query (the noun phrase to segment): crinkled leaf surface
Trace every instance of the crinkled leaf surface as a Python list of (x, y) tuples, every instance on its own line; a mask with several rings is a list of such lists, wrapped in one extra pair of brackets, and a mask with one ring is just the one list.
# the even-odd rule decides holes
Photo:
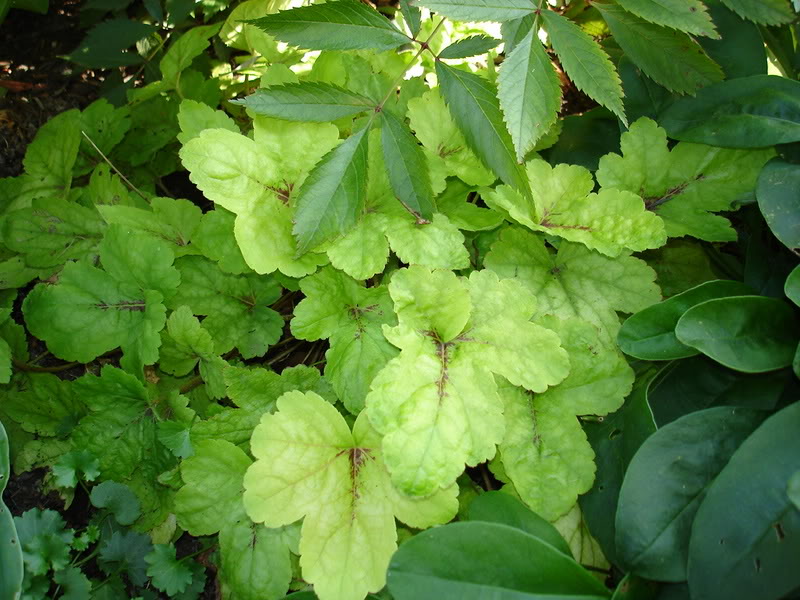
[(181, 131), (177, 136), (178, 141), (185, 145), (190, 140), (200, 134), (203, 130), (220, 128), (239, 133), (239, 129), (235, 122), (225, 112), (211, 108), (206, 104), (185, 98), (180, 105), (178, 115), (178, 121)]
[(19, 423), (24, 430), (36, 434), (41, 437), (49, 437), (62, 436), (70, 431), (86, 411), (80, 398), (75, 393), (71, 384), (50, 373), (28, 373), (23, 376), (15, 376), (14, 380), (15, 384), (3, 390), (2, 402), (4, 414)]
[(276, 414), (265, 416), (254, 432), (251, 444), (256, 461), (245, 474), (244, 505), (252, 520), (271, 526), (286, 525), (304, 517), (300, 542), (300, 564), (304, 579), (314, 584), (316, 593), (321, 600), (360, 600), (369, 592), (383, 588), (389, 559), (396, 548), (395, 517), (415, 528), (423, 528), (450, 520), (457, 511), (457, 486), (452, 486), (425, 499), (413, 499), (404, 496), (392, 487), (380, 452), (380, 438), (371, 428), (364, 414), (359, 416), (351, 432), (344, 419), (336, 409), (314, 393), (289, 392), (278, 399)]
[(504, 230), (485, 258), (484, 264), (502, 277), (513, 277), (518, 279), (538, 298), (537, 315), (550, 314), (563, 318), (578, 317), (598, 327), (602, 342), (614, 342), (620, 326), (616, 312), (633, 313), (659, 301), (660, 293), (655, 281), (655, 272), (642, 260), (625, 255), (614, 258), (606, 257), (577, 244), (562, 241), (556, 254), (550, 250), (539, 236), (516, 227)]
[(219, 355), (236, 346), (245, 358), (251, 358), (265, 354), (269, 346), (278, 341), (283, 327), (283, 318), (269, 306), (280, 297), (280, 287), (271, 276), (261, 276), (252, 273), (240, 276), (222, 272), (214, 263), (202, 257), (186, 256), (175, 262), (181, 274), (181, 284), (170, 303), (171, 309), (185, 305), (196, 315), (205, 315), (202, 325), (211, 335)]
[(292, 334), (299, 339), (315, 340), (326, 338), (330, 340), (330, 347), (326, 354), (325, 376), (329, 379), (338, 396), (353, 414), (358, 414), (363, 407), (370, 383), (375, 376), (397, 352), (396, 348), (385, 339), (381, 325), (395, 325), (396, 321), (387, 289), (383, 287), (366, 288), (346, 275), (331, 268), (326, 268), (302, 280), (300, 286), (306, 297), (295, 309), (291, 325)]
[(635, 193), (644, 198), (645, 206), (663, 219), (668, 237), (690, 236), (709, 241), (728, 241), (737, 239), (728, 219), (712, 213), (731, 209), (735, 201), (742, 199), (753, 192), (760, 170), (773, 154), (772, 149), (738, 150), (682, 142), (670, 151), (667, 146), (666, 132), (650, 119), (643, 118), (632, 124), (630, 130), (622, 135), (621, 142), (622, 155), (609, 154), (601, 158), (596, 177), (602, 188), (614, 188)]
[(528, 321), (536, 311), (536, 299), (516, 281), (501, 280), (491, 271), (473, 272), (469, 279), (460, 279), (450, 272), (413, 267), (395, 273), (389, 287), (399, 322), (397, 328), (383, 327), (387, 339), (402, 350), (400, 355), (389, 362), (373, 381), (367, 400), (367, 411), (374, 426), (384, 435), (382, 447), (394, 484), (407, 493), (425, 495), (452, 484), (466, 465), (474, 465), (492, 457), (504, 431), (503, 406), (492, 374), (501, 375), (531, 391), (542, 392), (565, 378), (569, 369), (566, 352), (560, 347), (558, 335)]
[(606, 189), (597, 194), (593, 193), (594, 181), (589, 171), (582, 166), (561, 164), (554, 168), (541, 159), (535, 159), (526, 164), (533, 194), (532, 201), (518, 193), (509, 186), (501, 186), (494, 191), (483, 194), (487, 202), (504, 210), (515, 220), (533, 230), (558, 236), (573, 242), (583, 243), (587, 247), (612, 257), (618, 256), (626, 250), (639, 251), (658, 247), (666, 243), (664, 225), (657, 216), (647, 211), (641, 198), (634, 193), (613, 189)]

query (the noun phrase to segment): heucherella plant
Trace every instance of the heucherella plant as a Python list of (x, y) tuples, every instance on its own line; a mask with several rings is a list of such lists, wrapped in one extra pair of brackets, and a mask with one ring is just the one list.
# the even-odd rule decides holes
[[(611, 592), (586, 569), (625, 568), (618, 590), (648, 586), (639, 577), (690, 585), (717, 600), (698, 570), (731, 523), (700, 503), (725, 504), (712, 478), (736, 488), (726, 462), (755, 475), (762, 421), (787, 439), (797, 411), (784, 406), (787, 371), (800, 372), (797, 319), (781, 294), (800, 304), (800, 277), (785, 279), (786, 256), (761, 280), (755, 274), (763, 231), (749, 231), (755, 199), (779, 239), (796, 253), (800, 240), (792, 226), (781, 223), (786, 198), (796, 198), (792, 137), (773, 123), (799, 111), (797, 83), (731, 60), (742, 42), (763, 52), (764, 38), (784, 70), (792, 63), (769, 28), (796, 19), (788, 1), (702, 0), (400, 0), (392, 17), (359, 0), (245, 2), (171, 44), (161, 65), (162, 79), (131, 93), (134, 110), (99, 102), (51, 120), (28, 150), (25, 175), (0, 181), (11, 200), (0, 208), (0, 414), (8, 432), (15, 471), (50, 468), (45, 484), (70, 502), (77, 486), (121, 485), (138, 508), (125, 525), (137, 530), (100, 540), (100, 567), (122, 560), (124, 542), (148, 548), (122, 579), (114, 574), (107, 593), (146, 595), (147, 577), (170, 597), (195, 598), (204, 578), (171, 546), (184, 532), (201, 539), (224, 599), (277, 600), (292, 592), (322, 600), (413, 599), (493, 595), (603, 598)], [(172, 139), (156, 128), (149, 139), (144, 106), (161, 106), (178, 125), (179, 161), (207, 203), (157, 196), (153, 185), (140, 185), (147, 139), (159, 157)], [(223, 101), (205, 94), (191, 65), (213, 39), (247, 55), (239, 68), (215, 64), (231, 80)], [(678, 472), (686, 443), (699, 473), (690, 500), (668, 476), (656, 484), (664, 510), (642, 527), (643, 482), (654, 469)], [(784, 460), (766, 523), (796, 545), (797, 466)], [(62, 379), (36, 363), (19, 317), (69, 373)], [(765, 406), (720, 407), (738, 387), (771, 389)], [(702, 424), (713, 423), (722, 450), (703, 453)], [(719, 249), (737, 238), (747, 244), (745, 267)], [(742, 556), (761, 560), (760, 547), (749, 538)], [(683, 422), (682, 406), (693, 402), (700, 416)], [(695, 378), (712, 398), (680, 387)], [(710, 536), (689, 535), (694, 514)], [(106, 160), (91, 160), (89, 137)], [(775, 577), (784, 593), (800, 584)], [(676, 360), (662, 371), (645, 361)], [(657, 405), (658, 393), (682, 401)], [(732, 84), (748, 99), (737, 107)], [(744, 335), (748, 353), (731, 349)], [(739, 329), (730, 336), (723, 311)], [(59, 573), (58, 560), (38, 571)]]

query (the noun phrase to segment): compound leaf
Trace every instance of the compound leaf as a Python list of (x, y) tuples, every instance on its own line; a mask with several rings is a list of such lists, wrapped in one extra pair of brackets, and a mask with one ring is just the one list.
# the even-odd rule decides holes
[(253, 94), (235, 102), (246, 107), (256, 114), (294, 121), (327, 122), (358, 114), (375, 107), (376, 103), (369, 98), (335, 85), (319, 82), (303, 81), (303, 82), (274, 85), (258, 90)]
[(485, 35), (474, 35), (457, 41), (444, 48), (438, 55), (438, 59), (458, 59), (483, 54), (497, 46), (502, 41)]
[(793, 20), (796, 16), (787, 0), (762, 0), (758, 2), (749, 2), (746, 0), (721, 0), (723, 4), (743, 18), (764, 25), (779, 25), (787, 23)]
[(533, 13), (537, 8), (534, 0), (504, 0), (500, 1), (492, 0), (421, 0), (416, 3), (444, 16), (461, 21), (507, 21), (521, 18)]
[(621, 7), (647, 21), (688, 33), (706, 36), (716, 39), (719, 37), (707, 8), (700, 0), (616, 0)]

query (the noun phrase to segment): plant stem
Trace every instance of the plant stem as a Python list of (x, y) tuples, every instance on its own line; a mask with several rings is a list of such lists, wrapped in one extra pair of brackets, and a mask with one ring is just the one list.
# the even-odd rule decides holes
[(122, 172), (116, 167), (83, 130), (82, 129), (81, 133), (91, 145), (128, 186), (142, 198), (146, 201), (148, 201), (148, 199), (136, 186), (132, 184)]
[(12, 361), (13, 365), (17, 370), (29, 372), (46, 373), (55, 373), (70, 369), (83, 363), (73, 362), (60, 365), (57, 365), (49, 367), (43, 367), (26, 363), (14, 358)]

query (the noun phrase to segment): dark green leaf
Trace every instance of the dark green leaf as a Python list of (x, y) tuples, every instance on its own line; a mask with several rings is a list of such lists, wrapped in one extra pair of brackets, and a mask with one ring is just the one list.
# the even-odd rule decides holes
[(685, 33), (650, 23), (614, 5), (597, 3), (593, 5), (600, 10), (616, 41), (625, 52), (628, 57), (640, 67), (645, 74), (664, 87), (675, 92), (693, 94), (700, 88), (723, 79), (723, 73), (720, 67), (706, 55), (701, 46)]
[(255, 93), (233, 103), (244, 105), (257, 114), (294, 121), (326, 122), (354, 115), (374, 108), (376, 103), (368, 98), (337, 86), (319, 82), (302, 82), (287, 84), (260, 89)]
[(682, 344), (676, 337), (674, 331), (679, 318), (691, 307), (711, 299), (729, 296), (734, 296), (750, 294), (753, 290), (740, 282), (718, 280), (704, 283), (660, 303), (651, 306), (629, 317), (622, 325), (617, 340), (621, 350), (630, 356), (644, 360), (673, 360), (696, 355), (699, 351)]
[(758, 26), (751, 22), (742, 19), (719, 2), (709, 2), (708, 7), (715, 24), (722, 37), (718, 39), (703, 38), (698, 40), (701, 45), (712, 59), (721, 66), (728, 79), (756, 75), (765, 75), (767, 71), (767, 55), (765, 46)]
[(492, 21), (501, 22), (520, 18), (532, 13), (537, 7), (534, 0), (418, 0), (416, 3), (446, 17), (463, 21)]
[(542, 45), (536, 36), (534, 30), (530, 30), (523, 40), (519, 42), (503, 63), (498, 79), (498, 98), (514, 144), (517, 162), (523, 162), (526, 154), (531, 150), (539, 139), (550, 129), (557, 118), (561, 103), (561, 92), (560, 81)]
[(548, 152), (548, 161), (552, 164), (564, 163), (580, 165), (592, 171), (596, 171), (601, 157), (611, 152), (620, 153), (620, 141), (618, 121), (610, 111), (601, 107), (597, 107), (581, 115), (571, 115), (562, 120), (563, 126), (557, 142)]
[(797, 305), (800, 306), (800, 264), (794, 268), (786, 280), (784, 288), (785, 293), (788, 298)]
[(428, 530), (413, 537), (402, 545), (390, 561), (386, 584), (395, 600), (439, 600), (443, 598), (456, 598), (470, 600), (490, 597), (497, 600), (519, 600), (545, 597), (549, 600), (586, 599), (607, 598), (607, 592), (604, 586), (571, 558), (540, 539), (515, 528), (495, 523), (473, 522), (459, 522)]
[(765, 165), (759, 176), (756, 192), (757, 201), (765, 220), (775, 236), (785, 245), (791, 249), (800, 248), (800, 165), (794, 164), (775, 158)]
[(156, 588), (166, 593), (171, 597), (184, 591), (191, 583), (193, 574), (189, 566), (191, 563), (177, 560), (175, 546), (162, 544), (155, 544), (151, 552), (143, 558), (148, 565), (147, 574)]
[(744, 440), (759, 426), (766, 416), (765, 412), (731, 407), (717, 407), (689, 414), (660, 429), (645, 441), (630, 463), (621, 488), (616, 516), (616, 540), (617, 556), (624, 568), (646, 578), (661, 581), (681, 582), (685, 580), (691, 525), (706, 490)]
[(277, 39), (299, 47), (315, 50), (355, 50), (360, 49), (389, 50), (409, 42), (409, 38), (394, 27), (389, 20), (367, 5), (355, 0), (336, 0), (330, 2), (286, 10), (247, 22), (253, 24)]
[(394, 194), (412, 213), (428, 221), (433, 218), (433, 195), (427, 161), (420, 145), (406, 124), (388, 111), (383, 111), (381, 115), (382, 131), (382, 141), (385, 163)]
[(678, 340), (699, 350), (716, 361), (730, 368), (750, 373), (765, 372), (791, 365), (800, 332), (794, 313), (786, 303), (778, 299), (759, 296), (733, 296), (704, 302), (689, 309), (679, 320), (675, 330)]
[(565, 72), (577, 87), (599, 103), (615, 113), (627, 127), (627, 122), (622, 101), (623, 93), (619, 77), (610, 59), (601, 46), (578, 26), (566, 18), (551, 10), (542, 10), (541, 15), (543, 19), (554, 50), (558, 54)]
[(63, 600), (89, 600), (92, 584), (79, 568), (75, 567), (69, 567), (63, 570), (57, 571), (53, 574), (53, 579), (63, 590), (63, 595), (58, 596)]
[(496, 90), (492, 84), (480, 76), (437, 62), (436, 71), (444, 98), (455, 121), (469, 145), (481, 161), (494, 171), (502, 180), (524, 194), (530, 196), (530, 190), (524, 170), (516, 161), (512, 140), (506, 128), (497, 98)]
[(726, 6), (744, 18), (763, 25), (778, 25), (790, 22), (795, 16), (790, 5), (788, 0), (721, 0)]
[(682, 31), (687, 33), (719, 38), (711, 19), (704, 4), (699, 0), (617, 0), (618, 4), (626, 10), (649, 22)]
[(153, 549), (149, 536), (133, 531), (114, 531), (109, 539), (100, 544), (98, 563), (101, 569), (107, 574), (112, 574), (124, 570), (131, 582), (137, 585), (144, 585), (147, 580), (146, 575), (147, 564), (144, 557)]
[(364, 205), (366, 194), (368, 144), (367, 127), (356, 133), (325, 155), (309, 174), (303, 183), (298, 194), (293, 232), (297, 239), (299, 255), (337, 236), (345, 234), (356, 222)]
[(111, 68), (136, 64), (143, 62), (143, 57), (137, 53), (128, 51), (128, 48), (157, 30), (156, 26), (125, 19), (113, 19), (102, 22), (91, 29), (81, 44), (71, 53), (66, 58), (83, 66), (93, 68)]
[(439, 53), (438, 58), (443, 59), (459, 59), (483, 54), (500, 44), (502, 41), (485, 35), (475, 35), (457, 41), (449, 45)]
[(769, 418), (742, 444), (710, 487), (698, 511), (693, 525), (689, 549), (688, 579), (692, 597), (713, 600), (772, 600), (784, 597), (800, 585), (800, 572), (797, 568), (797, 558), (800, 554), (800, 512), (791, 502), (786, 491), (787, 481), (800, 467), (800, 403), (796, 402)]
[(491, 491), (479, 495), (468, 507), (468, 520), (499, 523), (518, 529), (538, 538), (571, 557), (572, 554), (568, 544), (553, 525), (528, 508), (514, 497), (507, 493), (496, 491)]
[(421, 10), (414, 4), (412, 4), (412, 0), (400, 0), (400, 9), (412, 35), (415, 39), (421, 28)]
[(90, 500), (92, 505), (98, 508), (104, 508), (108, 510), (121, 525), (131, 525), (141, 514), (140, 503), (133, 492), (126, 485), (113, 481), (104, 481), (92, 489), (90, 496)]
[(676, 102), (663, 113), (660, 123), (671, 137), (679, 140), (735, 148), (758, 148), (784, 143), (800, 141), (800, 82), (772, 75), (755, 75), (726, 81), (703, 88), (694, 98), (685, 98)]
[(584, 422), (584, 429), (596, 456), (597, 471), (594, 485), (590, 491), (579, 498), (579, 503), (590, 532), (597, 540), (608, 560), (615, 563), (617, 552), (615, 545), (615, 525), (613, 517), (617, 509), (619, 490), (629, 463), (640, 446), (657, 429), (648, 402), (648, 391), (659, 372), (654, 369), (639, 378), (622, 408), (604, 418), (603, 422)]
[(615, 590), (611, 600), (654, 600), (661, 587), (659, 583), (638, 577), (632, 573), (628, 573), (620, 582)]

